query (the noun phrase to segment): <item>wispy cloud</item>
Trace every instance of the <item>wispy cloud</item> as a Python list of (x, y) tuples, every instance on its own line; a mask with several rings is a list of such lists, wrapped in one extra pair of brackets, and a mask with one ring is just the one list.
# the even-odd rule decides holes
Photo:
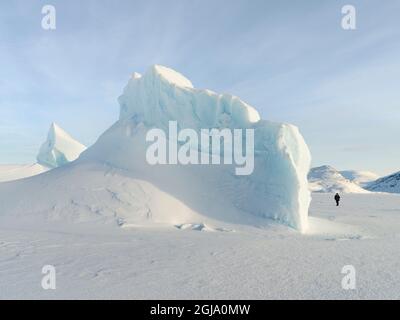
[[(398, 19), (400, 3), (394, 0), (352, 1), (357, 9), (357, 31), (345, 31), (340, 27), (341, 7), (346, 1), (305, 1), (225, 0), (163, 1), (159, 0), (106, 2), (90, 1), (52, 1), (57, 10), (57, 30), (43, 31), (40, 26), (42, 1), (29, 1), (17, 0), (0, 2), (0, 119), (7, 119), (0, 128), (0, 149), (9, 151), (0, 153), (0, 162), (32, 162), (35, 157), (35, 148), (43, 139), (50, 122), (57, 121), (86, 145), (93, 143), (101, 132), (114, 122), (118, 115), (117, 98), (132, 71), (145, 71), (150, 64), (157, 63), (168, 65), (186, 74), (196, 86), (235, 94), (254, 105), (265, 118), (279, 121), (292, 122), (299, 126), (312, 150), (315, 164), (329, 163), (356, 168), (363, 162), (363, 168), (380, 171), (395, 167), (400, 155), (397, 138), (400, 134), (398, 106), (400, 99), (397, 86), (400, 69), (400, 23)], [(370, 156), (371, 150), (365, 147), (380, 145), (380, 151)]]

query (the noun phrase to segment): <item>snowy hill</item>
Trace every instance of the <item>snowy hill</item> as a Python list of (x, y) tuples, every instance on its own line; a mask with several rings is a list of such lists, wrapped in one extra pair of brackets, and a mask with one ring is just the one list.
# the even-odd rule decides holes
[(333, 193), (337, 192), (342, 193), (367, 193), (368, 191), (364, 189), (356, 183), (349, 180), (344, 177), (341, 173), (331, 166), (326, 165), (324, 166), (316, 167), (311, 169), (308, 175), (309, 184), (311, 192)]
[(398, 172), (381, 178), (375, 181), (371, 182), (366, 185), (366, 189), (376, 192), (377, 192), (400, 193), (400, 172)]
[[(255, 109), (234, 96), (196, 89), (188, 79), (171, 69), (160, 66), (153, 66), (142, 76), (136, 73), (132, 76), (119, 100), (120, 106), (120, 119), (74, 162), (48, 172), (42, 175), (0, 186), (0, 211), (4, 218), (19, 215), (20, 221), (34, 219), (109, 223), (125, 227), (135, 226), (166, 225), (184, 229), (229, 230), (231, 225), (267, 226), (274, 220), (302, 231), (307, 229), (310, 196), (307, 179), (310, 162), (309, 150), (297, 128), (288, 124), (280, 124), (262, 120)], [(254, 132), (254, 150), (245, 146), (252, 145), (241, 134), (238, 141), (254, 158), (254, 167), (250, 175), (237, 175), (237, 163), (214, 165), (203, 165), (194, 163), (170, 165), (151, 165), (146, 157), (149, 146), (147, 135), (152, 129), (161, 129), (165, 132), (170, 132), (169, 121), (176, 121), (178, 129), (193, 129), (202, 138), (203, 129), (234, 129)], [(54, 126), (39, 158), (41, 162), (55, 166), (71, 159), (63, 142), (70, 139)], [(193, 139), (186, 143), (182, 141), (176, 147), (185, 148), (186, 152), (201, 159), (221, 158), (222, 152), (192, 145)], [(173, 138), (163, 142), (173, 151)], [(72, 150), (75, 157), (82, 148), (79, 143), (77, 150)], [(235, 150), (226, 149), (224, 144), (225, 152), (237, 154)], [(219, 134), (211, 131), (211, 140)]]
[(72, 137), (55, 123), (52, 123), (48, 133), (47, 139), (45, 143), (41, 146), (37, 159), (38, 163), (47, 167), (52, 168), (58, 167), (74, 160), (78, 158), (81, 153), (87, 148)]
[(377, 180), (380, 176), (370, 171), (368, 171), (346, 170), (344, 171), (340, 171), (340, 174), (350, 181), (355, 183), (363, 187), (368, 183)]

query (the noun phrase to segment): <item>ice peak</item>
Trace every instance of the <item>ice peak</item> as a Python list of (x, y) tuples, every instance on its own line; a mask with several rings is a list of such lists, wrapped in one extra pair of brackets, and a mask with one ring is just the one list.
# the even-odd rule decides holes
[(141, 74), (137, 72), (133, 72), (131, 78), (134, 79), (139, 79), (143, 76)]
[(189, 80), (184, 76), (178, 72), (174, 70), (164, 66), (158, 65), (154, 65), (149, 68), (148, 74), (151, 74), (166, 81), (171, 84), (173, 84), (180, 87), (193, 88), (193, 85), (190, 80)]
[(66, 136), (70, 137), (68, 133), (60, 127), (57, 123), (53, 122), (52, 122), (49, 130), (49, 134), (50, 134), (55, 137), (58, 136)]
[(42, 145), (38, 154), (37, 159), (38, 163), (45, 166), (52, 168), (60, 166), (72, 161), (79, 157), (80, 153), (84, 151), (87, 148), (79, 142), (73, 138), (64, 130), (54, 122), (53, 122), (50, 127), (47, 137), (47, 140)]
[(260, 120), (260, 115), (255, 109), (237, 97), (229, 94), (219, 94), (209, 90), (195, 89), (190, 80), (181, 74), (169, 68), (159, 65), (152, 65), (142, 77), (135, 76), (131, 78), (118, 100), (120, 104), (120, 120), (134, 118), (148, 126), (154, 126), (163, 128), (167, 127), (169, 120), (176, 120), (180, 127), (189, 127), (194, 129), (227, 127), (231, 128), (248, 127)]

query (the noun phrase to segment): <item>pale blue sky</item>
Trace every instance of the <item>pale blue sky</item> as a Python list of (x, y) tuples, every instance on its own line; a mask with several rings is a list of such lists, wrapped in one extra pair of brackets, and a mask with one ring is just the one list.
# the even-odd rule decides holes
[[(37, 151), (46, 136), (49, 125), (53, 120), (86, 145), (92, 144), (102, 132), (117, 120), (119, 108), (117, 98), (133, 71), (143, 72), (151, 64), (161, 64), (174, 68), (188, 77), (196, 87), (235, 94), (258, 109), (264, 119), (297, 124), (304, 136), (313, 154), (313, 165), (329, 164), (341, 169), (361, 169), (386, 174), (400, 169), (400, 1), (346, 1), (322, 0), (284, 1), (249, 0), (89, 1), (45, 1), (8, 0), (0, 2), (0, 163), (34, 163)], [(41, 7), (46, 4), (53, 4), (57, 10), (57, 30), (47, 32), (41, 28)], [(341, 6), (352, 3), (357, 9), (357, 30), (346, 31), (341, 28)]]

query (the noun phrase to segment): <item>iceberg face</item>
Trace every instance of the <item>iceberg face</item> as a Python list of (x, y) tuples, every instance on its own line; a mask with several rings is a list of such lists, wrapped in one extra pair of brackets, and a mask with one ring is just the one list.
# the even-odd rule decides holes
[(148, 70), (144, 76), (135, 73), (124, 90), (123, 95), (119, 97), (120, 109), (120, 120), (128, 119), (133, 117), (148, 126), (156, 126), (167, 130), (169, 120), (176, 120), (181, 128), (205, 129), (210, 128), (222, 128), (226, 127), (235, 128), (241, 127), (245, 128), (260, 120), (258, 112), (253, 108), (234, 96), (226, 94), (217, 94), (209, 90), (200, 90), (194, 89), (190, 81), (175, 71), (162, 66), (154, 66)]
[(78, 158), (81, 153), (86, 149), (86, 147), (74, 139), (67, 133), (56, 124), (52, 122), (47, 138), (46, 142), (41, 146), (37, 159), (38, 163), (44, 166), (51, 168), (55, 168), (61, 166), (74, 160)]
[[(274, 219), (282, 223), (302, 231), (307, 230), (308, 210), (311, 199), (307, 179), (311, 158), (307, 145), (296, 127), (289, 124), (282, 124), (261, 120), (257, 111), (237, 97), (226, 94), (218, 94), (208, 90), (195, 89), (190, 81), (175, 71), (161, 66), (153, 66), (142, 76), (138, 73), (133, 74), (119, 99), (120, 107), (120, 120), (101, 136), (97, 142), (82, 155), (79, 161), (92, 160), (126, 170), (136, 177), (149, 182), (185, 203), (189, 207), (204, 216), (235, 223), (243, 223), (256, 224), (251, 217)], [(237, 176), (233, 165), (150, 165), (146, 160), (146, 132), (153, 128), (157, 128), (168, 131), (169, 121), (176, 121), (179, 130), (190, 128), (198, 132), (204, 129), (254, 129), (254, 171), (248, 176)], [(179, 221), (183, 223), (194, 221)], [(175, 213), (169, 211), (170, 216)]]

